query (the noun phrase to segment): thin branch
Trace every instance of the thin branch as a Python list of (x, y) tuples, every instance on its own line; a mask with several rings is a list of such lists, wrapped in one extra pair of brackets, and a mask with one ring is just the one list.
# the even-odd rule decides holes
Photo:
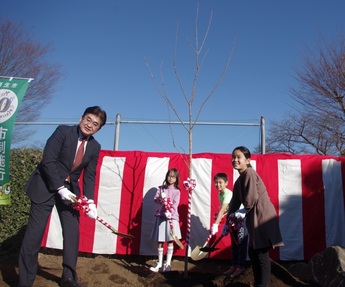
[(214, 86), (212, 90), (202, 103), (195, 119), (193, 125), (194, 126), (198, 119), (203, 108), (206, 103), (211, 97), (217, 89), (223, 80), (226, 74), (231, 61), (235, 46), (236, 40), (235, 38), (235, 41), (231, 50), (228, 57), (226, 65), (225, 65), (221, 75), (217, 82)]
[(187, 104), (189, 103), (189, 101), (186, 94), (182, 81), (178, 73), (177, 66), (177, 62), (176, 60), (177, 56), (177, 52), (178, 34), (178, 29), (179, 27), (177, 22), (177, 24), (175, 38), (174, 56), (173, 65), (174, 72), (178, 81), (182, 94)]
[(188, 129), (184, 123), (182, 119), (179, 115), (171, 102), (168, 97), (166, 92), (164, 80), (161, 66), (160, 68), (160, 72), (162, 88), (163, 90), (161, 91), (157, 84), (157, 83), (153, 74), (150, 66), (145, 56), (145, 62), (148, 69), (154, 86), (157, 91), (166, 102), (171, 109), (172, 109), (184, 128), (188, 131)]

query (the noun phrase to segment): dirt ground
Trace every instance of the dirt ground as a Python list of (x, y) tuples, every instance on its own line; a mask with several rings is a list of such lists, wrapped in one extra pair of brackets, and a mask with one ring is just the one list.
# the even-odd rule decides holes
[[(225, 260), (218, 260), (203, 258), (202, 260), (194, 261), (190, 259), (186, 263), (182, 257), (173, 258), (172, 265), (172, 271), (164, 273), (154, 273), (149, 270), (149, 267), (155, 265), (155, 258), (143, 256), (117, 256), (119, 255), (108, 256), (81, 254), (79, 255), (77, 270), (79, 278), (79, 282), (89, 287), (93, 287), (102, 286), (106, 287), (117, 286), (145, 287), (152, 286), (168, 287), (172, 286), (191, 287), (221, 287), (230, 286), (245, 287), (253, 286), (253, 276), (249, 261), (246, 271), (237, 278), (233, 279), (222, 274), (229, 268), (229, 263)], [(62, 259), (60, 255), (53, 252), (42, 251), (39, 255), (39, 268), (34, 287), (55, 287), (59, 285), (62, 269), (61, 265)], [(300, 281), (289, 273), (287, 263), (282, 264), (272, 261), (272, 266), (271, 287), (281, 287), (318, 286)], [(6, 258), (0, 258), (0, 286), (17, 287), (18, 271), (17, 260), (15, 256)]]

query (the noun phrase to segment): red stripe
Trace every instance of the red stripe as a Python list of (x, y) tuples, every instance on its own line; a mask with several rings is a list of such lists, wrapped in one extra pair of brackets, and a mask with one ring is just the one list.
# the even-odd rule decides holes
[(136, 151), (129, 157), (127, 152), (117, 152), (116, 157), (126, 157), (121, 194), (121, 198), (119, 218), (119, 232), (126, 233), (136, 236), (134, 240), (118, 237), (116, 254), (139, 254), (140, 246), (140, 239), (142, 220), (142, 213), (143, 191), (145, 171), (147, 162), (148, 154), (138, 151)]
[[(263, 181), (266, 187), (270, 200), (274, 206), (276, 211), (276, 214), (279, 215), (279, 195), (278, 172), (278, 158), (281, 159), (281, 157), (274, 156), (270, 155), (254, 155), (252, 158), (256, 160), (256, 170), (259, 175)], [(275, 260), (279, 259), (279, 247), (274, 249), (270, 250), (270, 257)]]
[[(79, 251), (83, 252), (92, 253), (93, 249), (94, 239), (95, 227), (96, 223), (95, 220), (91, 219), (84, 213), (80, 213), (80, 223), (79, 228), (80, 234), (79, 247)], [(83, 181), (81, 180), (79, 182), (80, 192), (80, 196), (83, 196), (84, 192), (83, 191)], [(94, 200), (97, 205), (98, 190), (99, 189), (95, 189), (94, 192)], [(96, 182), (98, 177), (99, 179), (99, 170), (96, 170), (96, 176), (95, 180)], [(79, 178), (82, 179), (83, 178), (84, 170)], [(98, 165), (100, 164), (98, 161)]]
[[(210, 227), (215, 221), (214, 216), (218, 211), (220, 204), (218, 197), (218, 191), (215, 187), (214, 182), (214, 176), (218, 173), (223, 173), (227, 174), (228, 178), (228, 183), (227, 188), (233, 191), (233, 168), (231, 162), (232, 154), (214, 154), (211, 158), (209, 154), (203, 154), (198, 156), (212, 159), (211, 184), (211, 199), (210, 222)], [(216, 247), (217, 249), (209, 254), (211, 258), (219, 259), (224, 258), (231, 258), (231, 244), (230, 235), (225, 237), (218, 243)], [(209, 241), (211, 245), (217, 238), (221, 236), (223, 227), (225, 222), (224, 218), (219, 225), (218, 233)]]
[(322, 157), (318, 156), (307, 156), (301, 157), (302, 183), (303, 217), (301, 220), (303, 220), (304, 255), (305, 258), (311, 258), (316, 253), (324, 250), (326, 246), (325, 237), (325, 220), (324, 216), (325, 212), (324, 205), (324, 190), (322, 178)]

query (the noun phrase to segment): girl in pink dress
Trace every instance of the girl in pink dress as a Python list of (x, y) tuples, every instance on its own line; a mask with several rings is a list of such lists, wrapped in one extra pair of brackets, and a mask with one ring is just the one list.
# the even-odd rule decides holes
[[(181, 233), (179, 223), (178, 207), (180, 200), (179, 173), (176, 168), (171, 168), (167, 172), (162, 186), (159, 186), (154, 197), (154, 201), (158, 204), (158, 208), (155, 213), (156, 219), (154, 227), (151, 235), (151, 239), (158, 242), (158, 261), (156, 266), (150, 267), (150, 271), (157, 272), (161, 271), (164, 272), (171, 271), (171, 262), (174, 249), (174, 240), (173, 236), (175, 236), (179, 239), (181, 239)], [(163, 266), (164, 242), (167, 242), (166, 262)], [(169, 222), (170, 218), (172, 222), (174, 234), (173, 235)], [(163, 201), (169, 202), (169, 209)]]

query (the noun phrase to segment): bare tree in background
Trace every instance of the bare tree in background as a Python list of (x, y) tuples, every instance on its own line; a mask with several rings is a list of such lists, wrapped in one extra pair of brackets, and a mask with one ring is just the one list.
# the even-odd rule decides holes
[(274, 122), (269, 130), (266, 152), (285, 152), (294, 154), (311, 153), (316, 153), (322, 155), (345, 155), (345, 104), (344, 100), (345, 92), (345, 44), (344, 37), (339, 37), (335, 42), (326, 42), (324, 39), (316, 48), (313, 52), (309, 48), (303, 58), (304, 66), (296, 72), (296, 78), (298, 82), (298, 88), (291, 89), (293, 99), (295, 104), (293, 112), (287, 118), (280, 122)]
[[(26, 78), (34, 78), (34, 81), (31, 82), (17, 114), (17, 121), (34, 121), (38, 119), (42, 108), (51, 101), (55, 88), (56, 83), (61, 77), (60, 67), (47, 61), (46, 58), (51, 50), (51, 46), (47, 44), (43, 45), (35, 40), (28, 31), (24, 30), (21, 25), (15, 24), (10, 21), (0, 21), (0, 76), (4, 76)], [(19, 143), (34, 133), (28, 126), (17, 126), (14, 130), (12, 144)]]

